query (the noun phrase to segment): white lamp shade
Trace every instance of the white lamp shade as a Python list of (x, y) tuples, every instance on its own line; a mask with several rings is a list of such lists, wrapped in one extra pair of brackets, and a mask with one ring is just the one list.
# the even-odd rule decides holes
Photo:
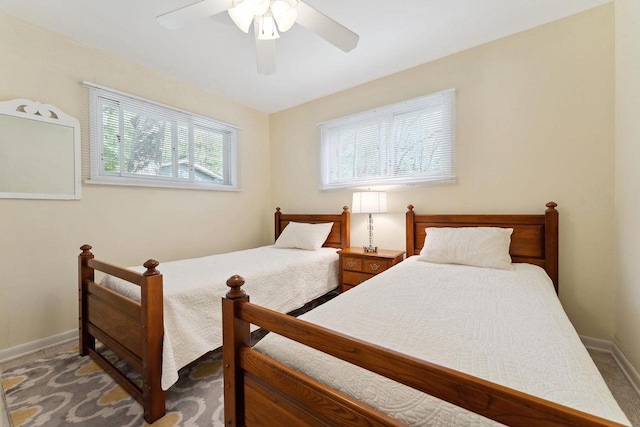
[(254, 19), (254, 15), (249, 9), (246, 2), (243, 2), (228, 10), (229, 15), (233, 21), (243, 32), (248, 33), (249, 28)]
[(352, 209), (352, 213), (387, 213), (387, 197), (386, 192), (356, 192), (353, 194)]

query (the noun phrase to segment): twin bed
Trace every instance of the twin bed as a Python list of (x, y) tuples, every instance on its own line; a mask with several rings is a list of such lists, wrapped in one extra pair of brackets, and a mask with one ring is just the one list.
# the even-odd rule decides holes
[[(143, 405), (145, 419), (150, 423), (165, 415), (165, 391), (178, 380), (178, 370), (222, 344), (221, 306), (220, 299), (226, 291), (225, 281), (231, 274), (241, 271), (246, 275), (247, 285), (257, 302), (279, 312), (285, 313), (313, 305), (329, 296), (338, 286), (338, 260), (337, 249), (349, 247), (350, 214), (345, 206), (341, 214), (283, 214), (278, 207), (275, 214), (275, 245), (200, 258), (163, 263), (160, 275), (157, 261), (149, 260), (142, 267), (124, 268), (95, 259), (89, 245), (82, 246), (79, 261), (80, 356), (89, 355)], [(294, 249), (295, 242), (278, 246), (300, 224), (326, 225), (315, 250)], [(106, 354), (107, 348), (143, 379), (141, 385), (110, 361)], [(100, 283), (96, 283), (95, 271), (107, 273)], [(284, 234), (284, 230), (291, 222), (295, 224)]]
[[(416, 215), (410, 205), (406, 222), (407, 260), (296, 319), (250, 303), (240, 276), (231, 277), (227, 283), (231, 288), (223, 300), (225, 420), (227, 426), (289, 425), (304, 426), (353, 425), (494, 425), (498, 423), (523, 426), (552, 425), (598, 426), (629, 425), (560, 305), (556, 294), (558, 287), (558, 213), (551, 201), (543, 215)], [(436, 262), (428, 252), (457, 239), (460, 234), (449, 230), (460, 227), (472, 230), (512, 229), (506, 247), (510, 258), (507, 265), (498, 263), (494, 268)], [(249, 339), (250, 323), (272, 331), (252, 349)], [(484, 264), (487, 259), (457, 247), (448, 254)], [(442, 232), (449, 239), (432, 240)]]
[[(222, 318), (225, 422), (227, 426), (282, 425), (309, 426), (348, 425), (492, 425), (498, 423), (523, 426), (550, 425), (609, 426), (629, 424), (602, 379), (558, 301), (558, 214), (552, 201), (543, 215), (417, 215), (411, 205), (406, 215), (407, 260), (297, 318), (283, 314), (291, 309), (279, 305), (280, 297), (268, 297), (272, 310), (254, 285), (255, 273), (274, 261), (259, 267), (239, 266), (218, 254), (220, 261), (247, 277), (233, 276), (225, 282), (231, 289), (222, 300), (222, 314), (217, 296), (205, 304), (206, 310)], [(172, 315), (168, 274), (174, 275), (171, 263), (162, 264), (165, 278), (164, 313), (162, 277), (156, 270), (157, 262), (149, 259), (140, 273), (95, 260), (86, 245), (80, 257), (80, 353), (90, 355), (144, 405), (146, 421), (153, 422), (164, 414), (164, 388), (172, 382), (165, 380), (163, 362), (172, 359), (167, 348), (176, 346), (167, 324)], [(510, 230), (506, 247), (508, 263), (494, 268), (432, 262), (435, 231), (461, 228), (471, 230)], [(325, 246), (336, 248), (348, 247), (349, 215), (346, 206), (342, 215), (283, 215), (277, 209), (275, 228), (276, 240), (289, 222), (334, 222)], [(143, 375), (142, 388), (131, 381), (95, 349), (96, 338)], [(132, 290), (111, 290), (94, 282), (94, 269), (139, 285), (139, 293), (123, 296)], [(265, 281), (282, 293), (298, 294), (299, 277), (289, 280), (275, 274)], [(192, 319), (187, 322), (200, 330), (190, 335), (206, 337), (202, 349), (219, 347), (219, 335)], [(258, 327), (271, 332), (252, 348), (251, 331)], [(478, 256), (458, 248), (447, 255), (464, 258)], [(436, 246), (455, 239), (446, 234)], [(189, 291), (186, 306), (194, 305)], [(302, 301), (314, 297), (307, 292)], [(480, 264), (487, 261), (480, 252)]]

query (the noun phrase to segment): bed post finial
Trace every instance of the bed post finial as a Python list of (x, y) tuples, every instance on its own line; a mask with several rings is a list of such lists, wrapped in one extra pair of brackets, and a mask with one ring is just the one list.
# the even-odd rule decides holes
[(160, 273), (156, 268), (159, 264), (159, 262), (155, 260), (151, 259), (149, 259), (142, 265), (148, 270), (142, 274), (144, 275), (142, 276), (147, 276), (145, 277), (159, 275)]
[(80, 257), (85, 258), (92, 259), (95, 257), (94, 256), (91, 251), (92, 248), (93, 247), (87, 244), (85, 244), (80, 247), (80, 250), (82, 250), (82, 252), (80, 255)]
[(229, 278), (226, 283), (231, 289), (227, 292), (226, 297), (228, 299), (238, 299), (243, 297), (246, 295), (245, 291), (240, 288), (245, 284), (245, 279), (238, 275), (234, 275)]
[(407, 208), (409, 212), (413, 212), (414, 206), (412, 204), (408, 204), (410, 205), (407, 205)]
[(343, 205), (343, 213), (345, 213), (349, 211), (349, 207), (345, 205), (344, 207)]
[(547, 212), (551, 211), (555, 211), (556, 206), (557, 208), (557, 203), (551, 201), (545, 204), (547, 205), (545, 205), (548, 209), (547, 208)]
[(280, 207), (276, 207), (276, 212), (280, 212), (281, 210), (281, 208)]

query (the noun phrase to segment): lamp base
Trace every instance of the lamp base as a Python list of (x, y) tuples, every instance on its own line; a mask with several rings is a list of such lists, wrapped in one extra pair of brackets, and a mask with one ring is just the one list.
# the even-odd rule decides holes
[(378, 248), (376, 245), (376, 247), (372, 246), (363, 246), (363, 249), (365, 253), (373, 253), (377, 252)]

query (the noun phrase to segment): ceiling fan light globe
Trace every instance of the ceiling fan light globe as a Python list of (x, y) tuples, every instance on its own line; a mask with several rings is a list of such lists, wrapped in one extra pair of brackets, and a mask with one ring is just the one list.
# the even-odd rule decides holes
[(284, 32), (290, 29), (294, 24), (297, 18), (297, 10), (287, 1), (281, 0), (277, 0), (273, 2), (271, 7), (272, 13), (277, 25), (280, 32)]
[(280, 18), (287, 10), (291, 8), (291, 7), (287, 1), (283, 0), (274, 0), (270, 8), (273, 16), (276, 21), (280, 19)]
[(251, 12), (247, 6), (246, 2), (243, 2), (228, 10), (229, 15), (238, 28), (245, 33), (248, 33), (251, 23), (253, 22), (254, 16)]
[(264, 15), (269, 10), (270, 4), (270, 0), (244, 0), (243, 2), (251, 12), (253, 15), (258, 16)]

